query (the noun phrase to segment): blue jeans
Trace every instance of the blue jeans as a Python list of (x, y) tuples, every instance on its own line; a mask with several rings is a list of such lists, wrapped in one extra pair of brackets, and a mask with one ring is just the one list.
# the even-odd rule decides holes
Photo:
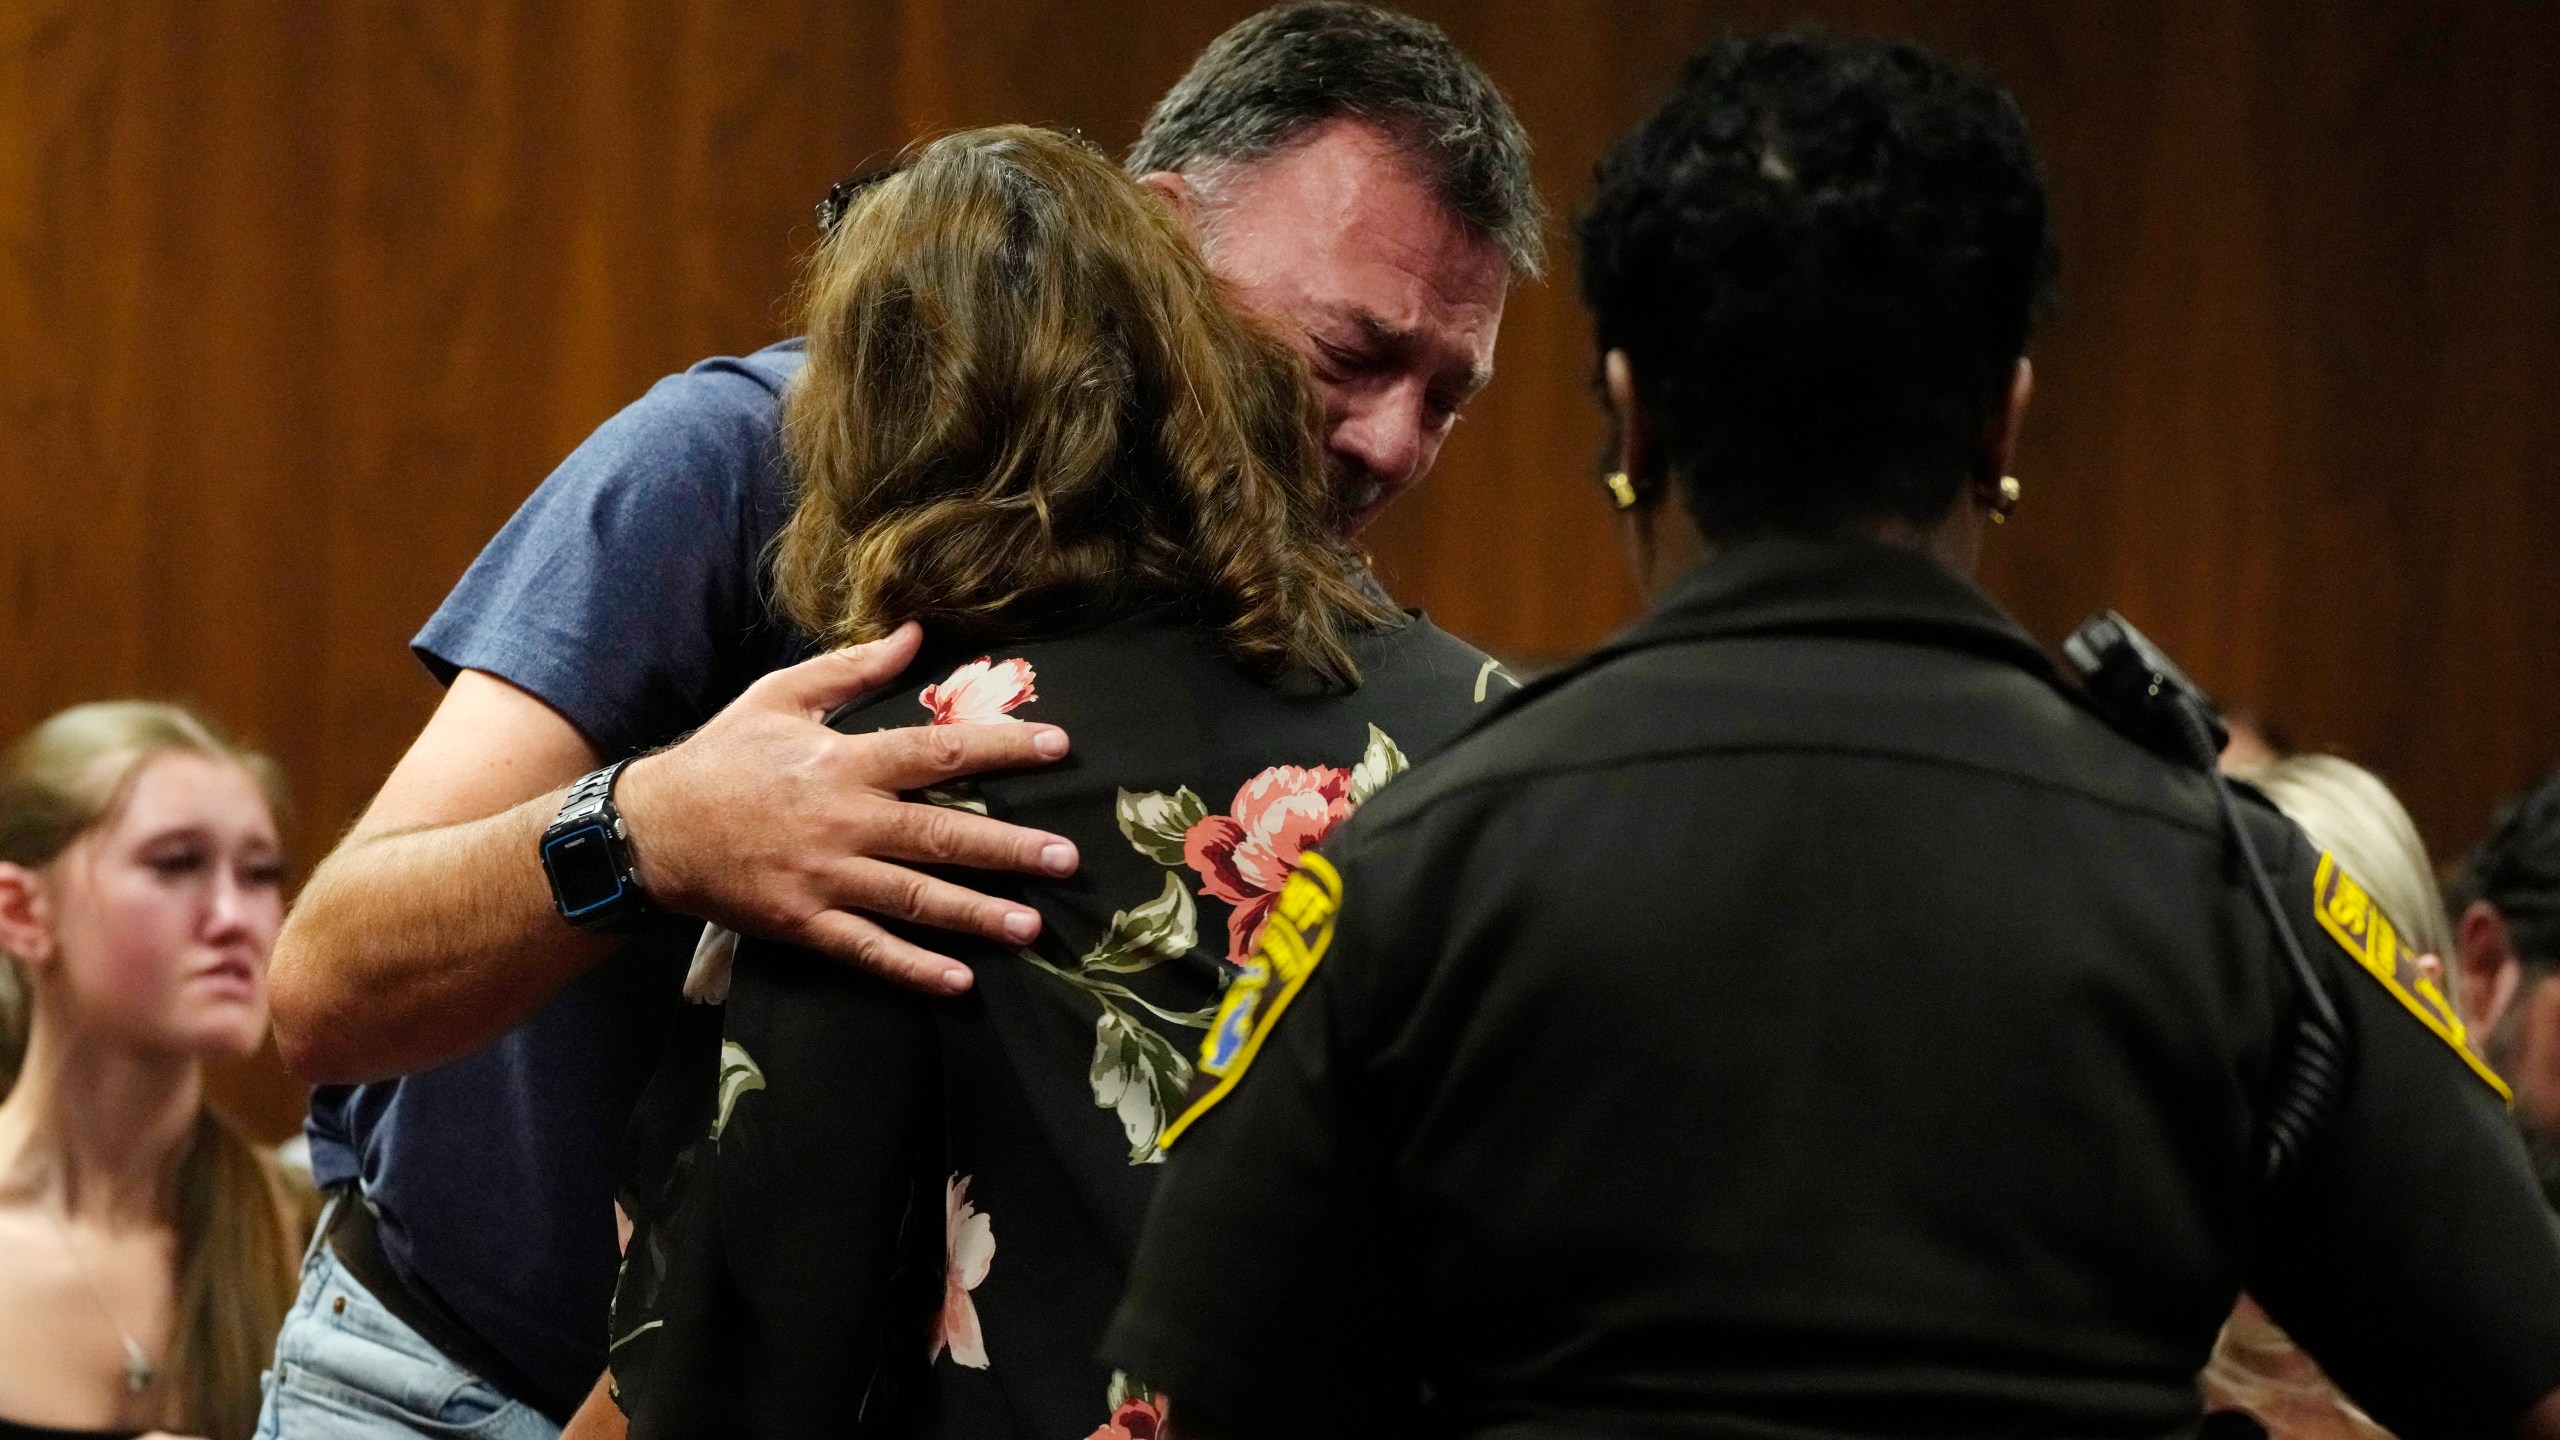
[[(388, 1311), (341, 1266), (323, 1239), (315, 1239), (303, 1261), (299, 1293), (279, 1333), (256, 1434), (257, 1440), (416, 1440), (420, 1437), (477, 1437), (481, 1440), (556, 1440), (560, 1430), (541, 1413), (453, 1363)], [(326, 1235), (326, 1214), (318, 1232)]]

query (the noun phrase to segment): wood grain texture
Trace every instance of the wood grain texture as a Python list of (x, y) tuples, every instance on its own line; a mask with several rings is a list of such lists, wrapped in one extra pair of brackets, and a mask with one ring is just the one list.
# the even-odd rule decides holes
[[(828, 181), (922, 133), (1002, 119), (1069, 124), (1116, 148), (1202, 44), (1249, 5), (1158, 0), (11, 0), (0, 23), (0, 733), (79, 700), (136, 693), (188, 698), (279, 754), (302, 797), (295, 853), (312, 860), (365, 800), (436, 698), (404, 644), (499, 522), (582, 435), (664, 373), (785, 334), (791, 267)], [(2066, 307), (2038, 342), (2039, 397), (2019, 463), (2027, 506), (1991, 547), (1985, 582), (2048, 640), (2102, 602), (2126, 610), (2221, 694), (2394, 780), (2441, 851), (2476, 837), (2493, 802), (2560, 757), (2560, 519), (2542, 499), (2560, 458), (2560, 22), (2552, 5), (2473, 0), (1995, 3), (1991, 0), (1438, 0), (1417, 4), (1485, 62), (1527, 120), (1548, 194), (1568, 213), (1596, 157), (1712, 32), (1810, 18), (1844, 31), (1905, 33), (1988, 66), (2017, 93), (2043, 144), (2059, 209)], [(1561, 243), (1554, 279), (1513, 295), (1495, 381), (1425, 485), (1370, 537), (1398, 591), (1485, 646), (1534, 659), (1571, 654), (1634, 613), (1596, 488), (1588, 343)], [(299, 1094), (269, 1068), (225, 1076), (224, 1092), (265, 1130), (289, 1128)]]

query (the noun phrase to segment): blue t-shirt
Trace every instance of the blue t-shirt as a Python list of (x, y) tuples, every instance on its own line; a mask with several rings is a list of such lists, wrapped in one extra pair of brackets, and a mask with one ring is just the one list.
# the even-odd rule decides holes
[[(762, 558), (792, 502), (779, 442), (781, 389), (803, 358), (797, 340), (736, 359), (710, 359), (662, 382), (595, 432), (552, 473), (489, 544), (412, 644), (442, 683), (466, 667), (497, 675), (546, 701), (610, 759), (662, 745), (707, 720), (759, 676), (814, 653), (810, 640), (771, 612)], [(315, 1176), (323, 1186), (360, 1178), (389, 1259), (407, 1283), (440, 1303), (519, 1368), (538, 1392), (517, 1397), (560, 1416), (573, 1411), (605, 1367), (607, 1315), (618, 1256), (611, 1210), (617, 1157), (634, 1107), (680, 1010), (679, 985), (699, 923), (658, 920), (520, 1027), (481, 1052), (437, 1069), (384, 1083), (317, 1090), (308, 1127)]]

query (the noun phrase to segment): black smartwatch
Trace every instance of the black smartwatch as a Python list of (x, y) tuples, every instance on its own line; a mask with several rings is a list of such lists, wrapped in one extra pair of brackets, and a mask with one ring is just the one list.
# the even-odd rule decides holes
[(614, 785), (633, 756), (588, 774), (571, 787), (560, 811), (541, 837), (540, 854), (561, 918), (582, 930), (606, 929), (651, 910), (647, 897), (636, 879), (627, 832), (613, 797)]

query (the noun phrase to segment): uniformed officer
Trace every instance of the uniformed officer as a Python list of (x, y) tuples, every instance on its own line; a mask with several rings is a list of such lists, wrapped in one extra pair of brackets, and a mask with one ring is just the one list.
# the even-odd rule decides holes
[[(1293, 877), (1203, 1049), (1205, 1091), (1167, 1136), (1172, 1156), (1106, 1357), (1167, 1392), (1184, 1435), (2171, 1436), (2197, 1431), (2197, 1372), (2243, 1285), (2371, 1412), (2404, 1437), (2560, 1434), (2560, 1251), (2491, 1073), (2354, 878), (2255, 800), (2227, 819), (2212, 782), (2119, 734), (1966, 577), (2015, 488), (2002, 479), (2031, 386), (2023, 349), (2051, 272), (2045, 196), (2021, 117), (2000, 89), (1911, 47), (1785, 36), (1720, 43), (1601, 168), (1581, 247), (1624, 473), (1611, 478), (1652, 615), (1377, 797)], [(2272, 884), (2239, 884), (2243, 836)]]

